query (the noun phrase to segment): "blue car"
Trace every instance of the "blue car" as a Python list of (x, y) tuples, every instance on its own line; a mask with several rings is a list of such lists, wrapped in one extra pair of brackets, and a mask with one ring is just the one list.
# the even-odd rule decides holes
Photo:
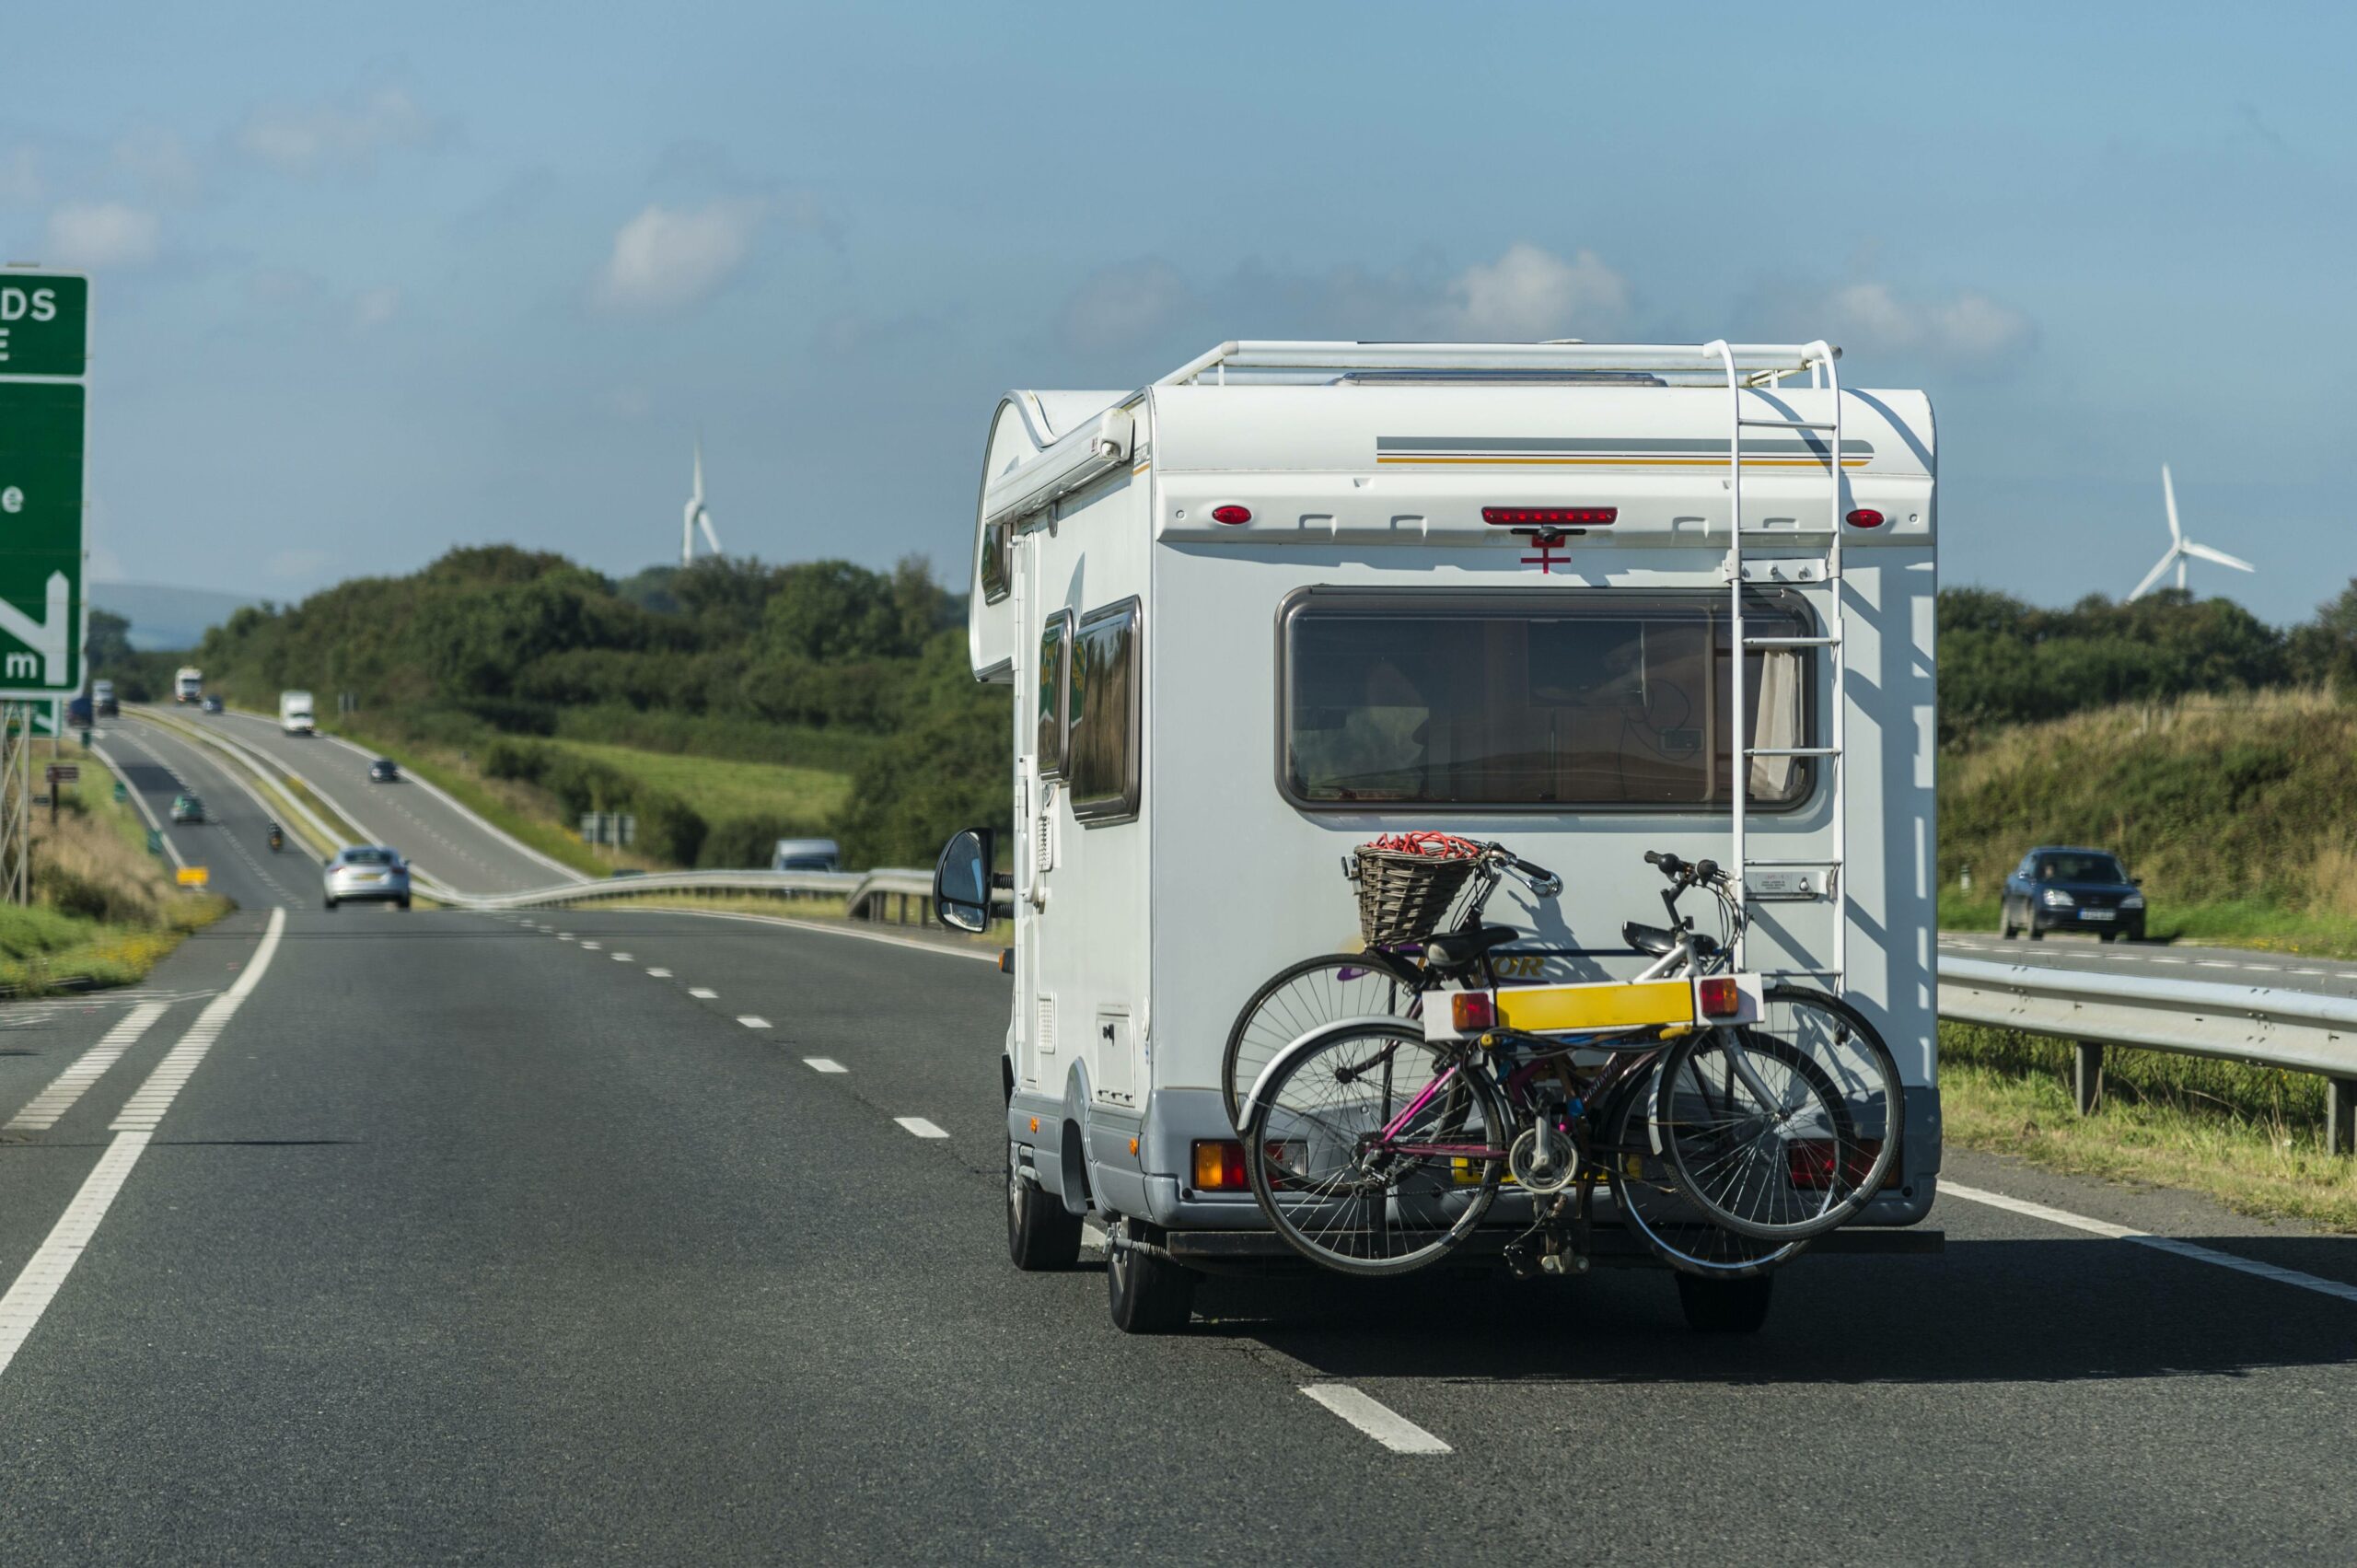
[(2094, 933), (2106, 942), (2119, 938), (2139, 942), (2145, 937), (2146, 903), (2138, 880), (2130, 877), (2115, 854), (2097, 848), (2043, 846), (2031, 850), (2006, 880), (2001, 904), (2001, 935), (2008, 940), (2025, 932), (2034, 941), (2056, 930)]

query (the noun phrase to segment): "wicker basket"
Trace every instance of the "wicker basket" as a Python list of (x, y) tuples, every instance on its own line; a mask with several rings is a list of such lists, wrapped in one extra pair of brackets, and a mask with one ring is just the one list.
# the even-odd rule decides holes
[(1362, 937), (1370, 947), (1421, 941), (1447, 925), (1451, 910), (1480, 863), (1471, 857), (1438, 856), (1357, 845), (1352, 876), (1356, 887)]

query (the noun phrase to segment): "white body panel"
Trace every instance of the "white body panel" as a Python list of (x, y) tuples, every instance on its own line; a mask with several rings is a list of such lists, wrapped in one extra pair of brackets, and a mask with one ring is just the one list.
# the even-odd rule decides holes
[[(1564, 878), (1562, 897), (1534, 908), (1501, 890), (1491, 914), (1552, 949), (1544, 972), (1569, 981), (1632, 976), (1644, 961), (1620, 951), (1623, 921), (1660, 921), (1662, 877), (1640, 858), (1648, 848), (1725, 860), (1731, 824), (1724, 807), (1492, 808), (1297, 805), (1280, 785), (1280, 617), (1289, 597), (1312, 589), (1674, 592), (1726, 600), (1728, 391), (1721, 386), (1159, 384), (1135, 394), (1011, 395), (993, 426), (981, 517), (1057, 459), (1043, 449), (1117, 411), (1131, 445), (1084, 466), (1085, 486), (1007, 524), (1005, 594), (993, 601), (976, 578), (970, 631), (976, 675), (1014, 683), (1016, 993), (1009, 1033), (1010, 1130), (1051, 1191), (1173, 1227), (1256, 1225), (1248, 1196), (1208, 1202), (1189, 1191), (1188, 1141), (1230, 1135), (1217, 1094), (1224, 1041), (1237, 1009), (1260, 982), (1291, 960), (1358, 946), (1354, 897), (1339, 866), (1353, 846), (1380, 833), (1424, 828), (1501, 841)], [(1845, 645), (1813, 656), (1818, 739), (1834, 656), (1846, 657), (1846, 896), (1757, 904), (1747, 969), (1808, 972), (1830, 969), (1835, 919), (1848, 919), (1846, 995), (1878, 1025), (1910, 1086), (1907, 1168), (1922, 1176), (1921, 1204), (1885, 1221), (1920, 1218), (1938, 1161), (1934, 1049), (1934, 472), (1931, 408), (1920, 392), (1842, 393), (1846, 505), (1880, 510), (1887, 523), (1845, 534), (1842, 580), (1823, 582), (1824, 541), (1746, 540), (1747, 579), (1779, 587), (1824, 627), (1839, 592)], [(1041, 626), (1058, 610), (1079, 616), (1134, 596), (1142, 602), (1143, 720), (1139, 807), (1133, 819), (1085, 825), (1036, 768), (1034, 711)], [(1745, 464), (1745, 528), (1817, 527), (1829, 503), (1829, 466), (1795, 444), (1796, 456)], [(1812, 792), (1792, 810), (1746, 812), (1752, 857), (1831, 856), (1834, 796), (1821, 767)], [(1482, 520), (1482, 505), (1616, 505), (1617, 521), (1546, 549)], [(1830, 394), (1788, 387), (1744, 396), (1781, 418), (1829, 419)], [(1248, 508), (1248, 524), (1213, 522), (1216, 506)]]

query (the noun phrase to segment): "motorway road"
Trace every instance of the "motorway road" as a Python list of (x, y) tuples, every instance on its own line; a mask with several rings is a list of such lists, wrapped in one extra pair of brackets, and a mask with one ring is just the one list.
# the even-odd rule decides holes
[(583, 879), (575, 873), (535, 853), (413, 777), (390, 784), (372, 784), (366, 775), (373, 754), (330, 736), (289, 737), (271, 719), (236, 713), (210, 715), (184, 708), (172, 715), (190, 724), (212, 726), (314, 782), (361, 828), (453, 889), (467, 892), (499, 893), (540, 889)]
[[(1758, 1338), (1690, 1335), (1661, 1275), (1606, 1272), (1582, 1281), (1212, 1282), (1185, 1336), (1125, 1339), (1107, 1323), (1101, 1269), (1024, 1276), (1005, 1262), (997, 1064), (1007, 981), (965, 954), (747, 920), (636, 912), (528, 915), (276, 910), (258, 872), (245, 910), (190, 942), (134, 994), (0, 1005), (0, 1562), (939, 1562), (1589, 1561), (2345, 1562), (2357, 1520), (2357, 1242), (2239, 1221), (2183, 1195), (2114, 1190), (1951, 1155), (1942, 1257), (1801, 1260)], [(2197, 1240), (2194, 1256), (2089, 1232), (2085, 1221)], [(181, 834), (244, 841), (257, 830), (214, 787), (224, 821)], [(1957, 1184), (2084, 1217), (2060, 1219), (1958, 1197)], [(248, 858), (215, 845), (225, 889)], [(2299, 1272), (2258, 1278), (2220, 1260)]]

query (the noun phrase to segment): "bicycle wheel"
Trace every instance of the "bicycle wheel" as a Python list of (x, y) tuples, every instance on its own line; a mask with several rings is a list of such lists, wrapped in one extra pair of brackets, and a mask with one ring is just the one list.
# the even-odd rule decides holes
[(1655, 1100), (1655, 1124), (1686, 1194), (1717, 1224), (1744, 1236), (1769, 1241), (1800, 1240), (1825, 1234), (1856, 1214), (1892, 1169), (1903, 1121), (1904, 1092), (1888, 1049), (1861, 1016), (1837, 999), (1795, 986), (1770, 986), (1758, 1023), (1698, 1032), (1678, 1042), (1665, 1063)]
[(1425, 1040), (1416, 1024), (1338, 1024), (1274, 1072), (1253, 1098), (1244, 1133), (1246, 1168), (1254, 1194), (1276, 1232), (1297, 1252), (1329, 1269), (1361, 1277), (1412, 1272), (1443, 1258), (1470, 1236), (1495, 1200), (1511, 1136), (1508, 1109), (1482, 1063)]
[(1411, 961), (1376, 949), (1356, 954), (1332, 954), (1304, 959), (1280, 970), (1255, 992), (1235, 1019), (1227, 1038), (1221, 1071), (1222, 1090), (1230, 1124), (1240, 1127), (1243, 1099), (1270, 1061), (1283, 1047), (1312, 1029), (1347, 1018), (1384, 1015), (1414, 1016), (1419, 970)]
[(1738, 1279), (1761, 1275), (1799, 1255), (1806, 1241), (1769, 1242), (1740, 1235), (1720, 1225), (1688, 1196), (1670, 1161), (1653, 1137), (1652, 1108), (1658, 1067), (1631, 1084), (1605, 1117), (1607, 1144), (1592, 1151), (1596, 1161), (1610, 1171), (1606, 1187), (1625, 1224), (1655, 1256), (1681, 1272), (1704, 1278)]

